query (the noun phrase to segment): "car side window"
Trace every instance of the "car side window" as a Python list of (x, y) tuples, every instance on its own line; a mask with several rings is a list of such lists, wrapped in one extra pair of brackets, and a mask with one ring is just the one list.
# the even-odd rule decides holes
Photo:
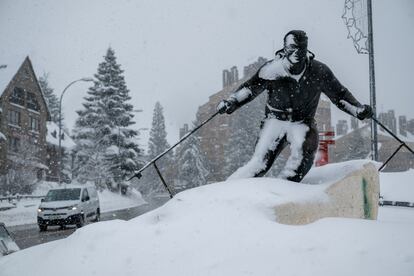
[(82, 201), (86, 201), (87, 197), (88, 197), (88, 193), (87, 189), (84, 189), (83, 192), (82, 197)]

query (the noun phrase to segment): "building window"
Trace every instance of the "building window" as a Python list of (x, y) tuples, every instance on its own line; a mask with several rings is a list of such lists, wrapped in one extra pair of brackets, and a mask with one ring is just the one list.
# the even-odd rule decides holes
[(30, 130), (32, 131), (39, 132), (40, 127), (39, 126), (39, 121), (38, 119), (34, 117), (30, 117)]
[(27, 107), (32, 110), (39, 111), (40, 111), (40, 107), (36, 98), (35, 94), (30, 92), (28, 92), (27, 95)]
[(11, 137), (8, 139), (9, 145), (9, 150), (13, 151), (14, 152), (18, 152), (20, 147), (20, 138), (15, 137)]
[(13, 110), (9, 110), (8, 115), (9, 113), (9, 124), (17, 126), (20, 126), (20, 112), (18, 111)]
[(17, 104), (21, 106), (24, 106), (24, 90), (21, 88), (15, 87), (11, 95), (10, 100), (11, 103)]

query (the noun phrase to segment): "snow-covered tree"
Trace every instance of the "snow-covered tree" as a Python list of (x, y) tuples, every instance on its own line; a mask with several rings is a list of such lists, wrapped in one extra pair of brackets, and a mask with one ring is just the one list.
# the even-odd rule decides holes
[[(171, 146), (167, 143), (167, 134), (165, 126), (165, 120), (163, 112), (163, 106), (158, 102), (156, 102), (153, 113), (152, 124), (150, 132), (150, 136), (148, 144), (148, 159), (151, 160), (155, 157), (162, 153)], [(140, 185), (140, 191), (145, 194), (149, 194), (164, 191), (164, 188), (154, 168), (152, 166), (143, 173), (144, 180), (140, 182), (145, 184)], [(173, 154), (169, 153), (156, 162), (157, 167), (159, 168), (164, 178), (169, 179), (171, 174), (172, 155)]]
[(0, 176), (0, 194), (30, 194), (34, 189), (36, 184), (39, 180), (38, 175), (39, 170), (46, 170), (48, 167), (41, 162), (39, 145), (34, 141), (30, 141), (27, 139), (22, 139), (16, 152), (10, 155), (9, 157), (11, 161), (7, 173), (4, 175)]
[[(205, 155), (202, 151), (200, 145), (200, 137), (194, 133), (181, 143), (181, 145), (177, 148), (175, 160), (176, 166), (176, 174), (175, 187), (176, 191), (183, 190), (207, 184), (207, 177), (209, 173), (207, 159)], [(196, 126), (197, 122), (193, 125)]]
[(84, 98), (83, 110), (78, 111), (79, 118), (77, 119), (74, 132), (74, 138), (77, 143), (77, 173), (79, 180), (94, 180), (97, 185), (102, 187), (109, 186), (115, 189), (122, 185), (126, 177), (130, 175), (142, 165), (142, 153), (136, 141), (139, 133), (131, 128), (133, 124), (133, 107), (129, 102), (131, 98), (123, 76), (123, 71), (117, 62), (114, 50), (110, 47), (105, 55), (103, 62), (99, 64), (98, 71), (95, 75), (94, 85), (88, 89), (88, 96)]
[[(59, 118), (59, 100), (55, 93), (54, 94), (54, 89), (51, 88), (49, 84), (48, 78), (48, 74), (44, 73), (39, 79), (39, 84), (43, 93), (47, 106), (51, 116), (51, 120), (57, 124), (58, 124)], [(63, 120), (63, 113), (62, 115), (62, 122)]]

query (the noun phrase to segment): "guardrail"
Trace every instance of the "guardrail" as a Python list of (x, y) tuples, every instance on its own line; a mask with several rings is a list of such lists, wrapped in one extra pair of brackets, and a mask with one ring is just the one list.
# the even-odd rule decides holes
[(13, 195), (15, 196), (0, 197), (0, 202), (5, 201), (12, 202), (10, 201), (15, 200), (20, 201), (22, 199), (32, 199), (43, 198), (46, 196), (41, 196), (25, 195)]
[(414, 202), (399, 201), (381, 200), (380, 199), (379, 205), (382, 206), (392, 206), (405, 207), (409, 207), (414, 208)]

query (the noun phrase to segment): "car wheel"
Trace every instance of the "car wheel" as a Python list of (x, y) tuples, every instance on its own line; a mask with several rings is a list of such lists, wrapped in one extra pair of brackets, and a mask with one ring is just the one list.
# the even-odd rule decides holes
[(84, 216), (82, 215), (80, 215), (78, 223), (76, 225), (77, 228), (80, 228), (84, 226), (85, 222)]
[(40, 232), (47, 231), (47, 225), (40, 225), (39, 223), (39, 228)]

